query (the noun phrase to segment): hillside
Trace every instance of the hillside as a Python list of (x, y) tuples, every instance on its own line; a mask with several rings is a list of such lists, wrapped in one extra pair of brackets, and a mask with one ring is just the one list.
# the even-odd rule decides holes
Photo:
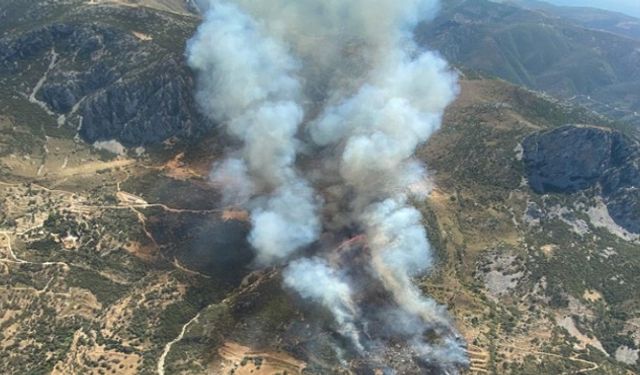
[(157, 144), (173, 136), (204, 133), (213, 126), (198, 113), (192, 94), (194, 85), (192, 75), (185, 66), (183, 53), (187, 39), (194, 31), (198, 21), (194, 14), (178, 14), (146, 7), (114, 6), (112, 2), (90, 2), (82, 0), (49, 3), (43, 1), (25, 2), (13, 0), (2, 0), (0, 18), (0, 111), (11, 112), (18, 125), (42, 124), (40, 135), (77, 134), (89, 143), (115, 140), (129, 147)]
[[(326, 309), (308, 303), (283, 286), (280, 266), (260, 270), (246, 238), (250, 225), (246, 211), (222, 203), (221, 187), (209, 183), (209, 170), (225, 149), (215, 125), (202, 120), (193, 101), (193, 79), (183, 60), (184, 45), (199, 20), (177, 1), (143, 2), (142, 7), (113, 2), (63, 2), (0, 0), (0, 165), (0, 363), (0, 374), (371, 374), (394, 368), (400, 374), (438, 374), (432, 365), (424, 363), (401, 342), (390, 347), (383, 359), (356, 355), (340, 335)], [(640, 302), (636, 292), (640, 287), (640, 218), (638, 191), (640, 145), (623, 133), (615, 122), (586, 110), (506, 82), (470, 72), (461, 77), (461, 95), (447, 111), (442, 128), (417, 154), (429, 167), (432, 194), (416, 201), (436, 254), (436, 272), (416, 281), (423, 291), (447, 307), (465, 343), (471, 363), (465, 374), (632, 374), (640, 372)], [(481, 36), (496, 24), (518, 35), (524, 23), (535, 36), (540, 27), (529, 22), (533, 13), (499, 5), (457, 12), (451, 25), (436, 22), (433, 44)], [(552, 22), (548, 35), (559, 47), (548, 60), (554, 62), (565, 44), (574, 45), (571, 25), (558, 35)], [(357, 258), (364, 249), (358, 236), (344, 245), (343, 252)]]
[[(575, 191), (568, 189), (537, 193), (530, 176), (532, 172), (526, 144), (531, 138), (567, 123), (587, 123), (601, 125), (600, 121), (580, 112), (567, 112), (531, 94), (495, 81), (471, 81), (464, 84), (460, 99), (450, 110), (444, 128), (424, 149), (424, 156), (433, 169), (437, 188), (426, 206), (433, 209), (439, 232), (440, 248), (447, 249), (448, 274), (441, 276), (446, 281), (451, 275), (469, 291), (461, 293), (456, 285), (447, 291), (450, 304), (465, 327), (471, 343), (491, 353), (491, 362), (496, 373), (576, 373), (597, 363), (600, 374), (626, 373), (623, 368), (611, 361), (621, 346), (635, 347), (632, 325), (636, 300), (631, 288), (619, 286), (637, 283), (637, 236), (624, 231), (609, 215), (598, 189)], [(575, 136), (570, 143), (561, 141), (563, 154), (578, 151), (581, 139)], [(635, 209), (634, 222), (640, 217)]]
[(637, 113), (640, 108), (640, 45), (640, 39), (616, 34), (590, 23), (584, 12), (571, 10), (571, 17), (560, 11), (549, 12), (485, 0), (452, 0), (446, 2), (441, 13), (434, 22), (425, 25), (417, 31), (417, 38), (426, 46), (437, 49), (452, 63), (462, 68), (481, 72), (560, 97), (616, 119), (636, 124), (640, 123)]
[(578, 25), (587, 28), (605, 31), (624, 36), (636, 39), (640, 38), (640, 20), (629, 15), (594, 8), (584, 7), (556, 6), (544, 1), (530, 0), (515, 0), (510, 3), (529, 9), (543, 11), (549, 15), (572, 21)]

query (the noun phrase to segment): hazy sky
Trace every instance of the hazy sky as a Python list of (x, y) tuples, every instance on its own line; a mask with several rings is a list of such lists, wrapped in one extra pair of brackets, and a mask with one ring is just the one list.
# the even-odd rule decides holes
[(548, 2), (558, 5), (583, 6), (595, 7), (625, 13), (640, 18), (640, 0), (545, 0)]

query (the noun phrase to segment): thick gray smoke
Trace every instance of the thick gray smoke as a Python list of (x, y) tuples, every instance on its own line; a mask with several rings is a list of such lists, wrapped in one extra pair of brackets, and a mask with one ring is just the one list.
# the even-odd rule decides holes
[[(253, 229), (249, 238), (262, 265), (285, 261), (317, 240), (323, 227), (338, 237), (356, 228), (366, 235), (366, 246), (361, 250), (369, 262), (358, 275), (374, 279), (391, 295), (398, 316), (404, 316), (412, 336), (406, 340), (419, 354), (452, 372), (464, 361), (464, 350), (451, 338), (456, 335), (444, 309), (422, 294), (413, 281), (432, 268), (431, 250), (419, 211), (409, 204), (414, 187), (424, 183), (426, 171), (412, 155), (439, 128), (444, 110), (457, 94), (456, 77), (438, 55), (417, 49), (411, 36), (417, 23), (433, 16), (438, 6), (437, 0), (208, 0), (200, 0), (206, 19), (188, 46), (188, 58), (199, 79), (198, 100), (207, 114), (225, 125), (229, 134), (242, 142), (242, 147), (214, 167), (211, 180), (221, 185), (229, 202), (246, 204), (251, 210)], [(357, 287), (368, 281), (345, 277), (349, 267), (364, 266), (334, 261), (337, 255), (318, 250), (316, 256), (291, 261), (284, 270), (284, 283), (305, 298), (318, 302), (332, 312), (341, 333), (352, 340), (357, 352), (364, 353), (368, 346), (362, 339), (367, 322), (358, 304)], [(422, 332), (433, 328), (443, 336), (438, 345), (424, 341)]]

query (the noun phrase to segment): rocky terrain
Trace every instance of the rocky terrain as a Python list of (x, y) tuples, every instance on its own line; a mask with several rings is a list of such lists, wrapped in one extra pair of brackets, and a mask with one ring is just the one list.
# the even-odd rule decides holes
[(622, 134), (605, 128), (582, 126), (565, 126), (543, 133), (530, 136), (523, 143), (524, 159), (529, 183), (533, 190), (540, 194), (549, 192), (574, 193), (587, 190), (598, 186), (609, 213), (615, 222), (629, 232), (640, 233), (640, 196), (637, 189), (640, 184), (640, 145)]
[[(0, 32), (0, 82), (3, 87), (1, 94), (14, 111), (17, 106), (14, 102), (27, 100), (52, 118), (47, 125), (77, 129), (79, 135), (88, 143), (115, 140), (129, 147), (156, 144), (174, 136), (185, 136), (201, 134), (213, 126), (199, 114), (193, 99), (194, 84), (192, 76), (185, 66), (183, 54), (187, 37), (192, 33), (197, 22), (194, 15), (176, 15), (139, 8), (128, 9), (81, 1), (51, 4), (51, 12), (38, 10), (36, 1), (26, 19), (17, 24), (6, 11)], [(3, 9), (15, 6), (12, 1), (3, 1)]]
[[(433, 373), (402, 345), (392, 346), (386, 358), (360, 358), (345, 350), (346, 361), (334, 351), (341, 339), (327, 312), (284, 289), (279, 268), (257, 269), (247, 240), (247, 212), (221, 204), (219, 187), (208, 183), (209, 168), (225, 148), (214, 125), (203, 121), (193, 103), (193, 79), (183, 62), (183, 46), (199, 21), (181, 1), (105, 2), (0, 0), (0, 321), (0, 372), (8, 374), (377, 374), (390, 364), (402, 374)], [(640, 286), (640, 217), (638, 211), (638, 146), (626, 128), (590, 111), (496, 79), (484, 78), (469, 67), (461, 78), (461, 95), (447, 112), (443, 127), (417, 154), (429, 166), (433, 192), (418, 204), (437, 256), (437, 271), (416, 281), (423, 291), (447, 307), (465, 342), (470, 361), (468, 374), (633, 374), (640, 371), (640, 303), (636, 292)]]

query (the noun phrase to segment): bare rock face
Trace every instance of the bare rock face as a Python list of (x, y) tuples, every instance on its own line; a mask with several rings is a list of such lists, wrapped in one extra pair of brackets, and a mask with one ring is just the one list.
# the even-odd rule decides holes
[(148, 68), (140, 76), (125, 78), (103, 89), (98, 95), (94, 95), (83, 103), (79, 112), (83, 119), (80, 135), (89, 142), (107, 139), (116, 139), (126, 145), (152, 144), (160, 142), (174, 135), (189, 135), (194, 131), (203, 130), (208, 124), (198, 112), (193, 99), (193, 83), (191, 77), (178, 60), (166, 59)]
[(523, 141), (524, 161), (530, 187), (537, 193), (574, 193), (596, 187), (600, 188), (610, 214), (617, 224), (634, 233), (640, 233), (640, 160), (640, 145), (619, 132), (601, 128), (581, 126), (564, 126), (550, 131), (531, 135)]
[(78, 130), (81, 137), (89, 143), (114, 139), (126, 146), (132, 147), (159, 143), (171, 137), (196, 135), (211, 128), (213, 124), (200, 114), (194, 99), (195, 84), (191, 73), (184, 61), (183, 45), (171, 45), (171, 41), (155, 42), (151, 36), (105, 23), (72, 21), (47, 25), (22, 33), (12, 34), (0, 39), (0, 76), (7, 85), (12, 85), (12, 77), (33, 77), (29, 83), (16, 83), (15, 92), (21, 92), (39, 102), (50, 115), (67, 126)]

